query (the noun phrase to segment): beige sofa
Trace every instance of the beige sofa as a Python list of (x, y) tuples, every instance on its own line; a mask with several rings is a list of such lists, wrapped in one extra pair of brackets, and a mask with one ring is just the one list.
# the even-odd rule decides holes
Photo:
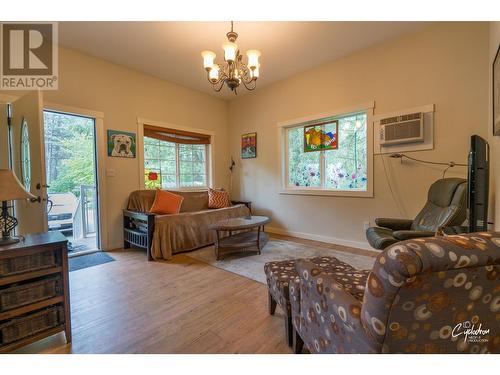
[(209, 229), (210, 224), (229, 218), (242, 217), (250, 215), (250, 211), (244, 204), (237, 204), (230, 207), (215, 209), (208, 209), (208, 191), (184, 192), (173, 191), (173, 193), (178, 194), (184, 197), (179, 214), (161, 215), (156, 215), (149, 213), (154, 200), (155, 190), (138, 190), (130, 194), (127, 208), (124, 212), (124, 247), (137, 246), (147, 250), (149, 260), (170, 259), (173, 254), (192, 250), (210, 245), (215, 242), (215, 232)]

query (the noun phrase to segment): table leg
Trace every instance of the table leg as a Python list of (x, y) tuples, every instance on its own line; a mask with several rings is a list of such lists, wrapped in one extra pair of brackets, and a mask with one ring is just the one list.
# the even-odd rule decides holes
[(257, 240), (258, 253), (260, 256), (261, 252), (260, 241), (260, 236), (261, 226), (258, 227)]
[(216, 259), (218, 262), (219, 258), (219, 232), (220, 231), (216, 230), (216, 236), (215, 253)]

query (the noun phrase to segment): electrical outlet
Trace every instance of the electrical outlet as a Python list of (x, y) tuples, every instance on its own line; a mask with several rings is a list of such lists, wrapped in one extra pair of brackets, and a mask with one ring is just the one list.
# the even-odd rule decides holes
[(364, 230), (367, 230), (370, 226), (370, 222), (368, 221), (364, 221), (363, 224)]

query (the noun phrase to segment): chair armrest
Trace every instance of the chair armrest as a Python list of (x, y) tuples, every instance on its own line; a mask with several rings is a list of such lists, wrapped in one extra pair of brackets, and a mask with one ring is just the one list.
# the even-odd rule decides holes
[(393, 236), (397, 239), (401, 240), (405, 240), (417, 238), (429, 237), (433, 237), (435, 236), (435, 232), (431, 231), (418, 231), (404, 230), (401, 230), (393, 232)]
[(377, 218), (376, 217), (375, 222), (377, 226), (382, 227), (388, 228), (396, 231), (403, 230), (408, 230), (410, 229), (413, 222), (413, 220), (406, 219), (388, 218)]

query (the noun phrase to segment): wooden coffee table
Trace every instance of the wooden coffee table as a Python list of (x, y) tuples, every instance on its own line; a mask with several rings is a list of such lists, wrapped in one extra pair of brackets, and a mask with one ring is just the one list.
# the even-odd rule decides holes
[[(231, 253), (245, 251), (256, 251), (259, 255), (262, 249), (268, 241), (269, 237), (264, 231), (264, 226), (271, 221), (267, 216), (250, 216), (246, 217), (234, 218), (223, 220), (211, 225), (210, 228), (216, 231), (215, 255), (218, 261), (223, 253)], [(221, 232), (229, 232), (229, 236), (222, 237)], [(232, 232), (248, 230), (234, 234)]]

